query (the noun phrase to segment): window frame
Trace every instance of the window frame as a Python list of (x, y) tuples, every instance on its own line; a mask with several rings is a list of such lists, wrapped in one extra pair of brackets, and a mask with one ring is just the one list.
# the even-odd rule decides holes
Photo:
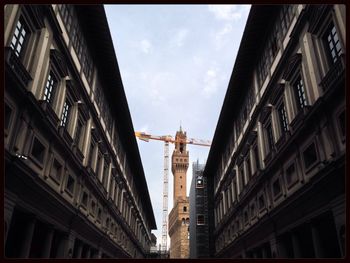
[[(313, 170), (315, 166), (317, 166), (320, 162), (320, 157), (319, 150), (315, 141), (316, 140), (312, 140), (306, 144), (302, 149), (301, 152), (302, 164), (306, 174)], [(308, 165), (308, 167), (306, 167), (305, 158), (304, 154), (311, 146), (312, 144), (314, 147), (316, 158), (313, 162)]]
[[(14, 24), (15, 26), (12, 32), (11, 37), (12, 35), (11, 40), (9, 44), (9, 46), (13, 51), (16, 56), (21, 60), (23, 60), (26, 52), (27, 50), (31, 35), (32, 35), (32, 31), (25, 18), (23, 14), (20, 14), (20, 15), (17, 20)], [(20, 37), (15, 37), (17, 29), (19, 35), (21, 32), (17, 27), (19, 22), (21, 24), (21, 28), (19, 29), (23, 29), (25, 33), (25, 34), (24, 38), (21, 33)], [(18, 48), (19, 40), (21, 36), (23, 37), (23, 41), (21, 45), (20, 46), (20, 50), (18, 53)], [(13, 44), (14, 39), (16, 39), (15, 44)]]
[[(292, 89), (292, 93), (294, 100), (293, 102), (295, 106), (297, 113), (303, 111), (303, 109), (309, 106), (308, 96), (306, 90), (305, 81), (302, 73), (301, 66), (300, 64), (297, 69), (295, 74), (291, 77), (290, 81), (290, 85)], [(303, 85), (296, 85), (297, 82), (301, 83)], [(301, 87), (301, 91), (300, 92), (299, 87)]]

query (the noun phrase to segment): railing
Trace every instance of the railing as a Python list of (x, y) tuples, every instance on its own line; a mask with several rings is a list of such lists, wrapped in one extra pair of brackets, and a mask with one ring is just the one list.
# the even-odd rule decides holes
[(322, 87), (324, 92), (325, 91), (326, 91), (333, 86), (337, 84), (337, 83), (344, 75), (345, 65), (344, 58), (344, 54), (341, 54), (338, 58), (337, 60), (332, 66), (322, 80), (320, 84)]
[(11, 70), (12, 68), (12, 73), (17, 77), (23, 86), (25, 88), (26, 88), (28, 84), (32, 79), (30, 75), (22, 63), (20, 59), (15, 53), (12, 48), (8, 47), (5, 47), (5, 58), (6, 64)]

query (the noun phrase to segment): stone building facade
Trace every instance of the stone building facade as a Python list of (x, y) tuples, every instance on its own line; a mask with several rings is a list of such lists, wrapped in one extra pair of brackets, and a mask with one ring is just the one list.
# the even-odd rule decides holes
[(336, 258), (345, 256), (345, 156), (346, 141), (345, 118), (345, 55), (346, 50), (345, 5), (297, 5), (252, 6), (237, 56), (205, 169), (204, 174), (208, 179), (209, 203), (210, 244), (212, 257), (232, 258), (266, 258), (270, 257), (285, 258)]
[(173, 207), (169, 215), (169, 225), (170, 247), (170, 258), (189, 258), (189, 199), (186, 195), (186, 175), (189, 163), (189, 153), (186, 149), (186, 132), (183, 132), (180, 128), (175, 137), (175, 148), (172, 157), (172, 171), (174, 178)]
[(4, 101), (4, 153), (5, 173), (4, 206), (4, 229), (5, 257), (15, 258), (143, 258), (149, 253), (151, 241), (151, 229), (157, 228), (133, 129), (132, 123), (104, 10), (102, 5), (6, 5), (4, 9), (5, 82)]
[(192, 164), (192, 179), (190, 189), (190, 194), (189, 198), (191, 210), (190, 211), (190, 258), (208, 258), (210, 254), (209, 251), (209, 238), (208, 215), (208, 198), (207, 183), (207, 179), (203, 177), (203, 173), (205, 164), (201, 164), (197, 161)]

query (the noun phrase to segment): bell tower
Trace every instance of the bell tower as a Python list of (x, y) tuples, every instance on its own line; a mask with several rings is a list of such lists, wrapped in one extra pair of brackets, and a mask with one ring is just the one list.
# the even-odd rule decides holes
[(174, 178), (173, 205), (179, 200), (186, 200), (186, 175), (189, 164), (189, 154), (186, 148), (186, 138), (187, 140), (186, 132), (183, 132), (180, 125), (180, 131), (176, 131), (175, 142), (175, 147), (174, 151), (172, 155), (172, 171)]
[(170, 252), (170, 258), (189, 258), (189, 199), (186, 195), (186, 174), (189, 164), (189, 153), (186, 149), (186, 141), (187, 137), (186, 132), (183, 132), (180, 125), (180, 130), (176, 132), (175, 141), (175, 148), (172, 155), (172, 171), (174, 180), (173, 197), (173, 207), (169, 215), (169, 220)]

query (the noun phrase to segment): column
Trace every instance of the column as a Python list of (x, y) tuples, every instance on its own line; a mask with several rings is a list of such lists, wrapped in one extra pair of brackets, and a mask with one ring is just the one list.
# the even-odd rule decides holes
[(16, 196), (12, 194), (5, 191), (4, 210), (5, 231), (4, 236), (5, 243), (6, 243), (7, 237), (11, 223), (16, 200)]
[(264, 247), (263, 246), (261, 250), (262, 252), (262, 258), (267, 258), (267, 255), (265, 246)]
[(65, 258), (65, 254), (66, 254), (65, 252), (67, 244), (67, 237), (63, 236), (61, 236), (59, 240), (58, 247), (57, 246), (57, 251), (56, 258)]
[(101, 259), (102, 257), (102, 249), (101, 251), (100, 247), (95, 255), (95, 258)]
[(67, 241), (66, 253), (65, 254), (65, 258), (72, 258), (73, 256), (74, 245), (76, 241), (76, 237), (75, 233), (71, 232), (67, 235), (66, 239)]
[(293, 231), (291, 234), (293, 249), (294, 258), (300, 258), (302, 257), (299, 241), (297, 236), (295, 232), (294, 234)]
[(346, 252), (345, 243), (345, 234), (346, 236), (345, 225), (346, 218), (345, 209), (345, 198), (344, 196), (340, 196), (340, 197), (333, 201), (332, 204), (332, 210), (333, 218), (335, 225), (337, 233), (337, 236), (338, 242), (342, 256), (345, 256)]
[(281, 253), (277, 247), (277, 242), (275, 234), (272, 234), (270, 237), (269, 243), (271, 250), (271, 257), (273, 258), (280, 257), (284, 257), (281, 254)]
[(313, 245), (316, 259), (317, 258), (323, 258), (324, 256), (321, 243), (320, 241), (320, 237), (319, 232), (315, 225), (313, 224), (311, 224), (312, 239), (313, 243)]
[(48, 226), (45, 236), (45, 239), (42, 251), (41, 257), (44, 258), (49, 258), (50, 256), (51, 249), (54, 232), (54, 230), (53, 226)]
[(22, 258), (28, 258), (30, 254), (30, 251), (32, 240), (33, 235), (36, 221), (36, 218), (32, 216), (31, 215), (28, 219), (28, 220), (23, 233), (23, 237), (22, 244), (20, 250), (19, 257)]
[(77, 246), (77, 251), (75, 259), (76, 258), (81, 258), (82, 254), (83, 245), (82, 242), (79, 242)]
[(86, 257), (84, 258), (91, 258), (91, 248), (92, 247), (88, 246), (86, 254)]

